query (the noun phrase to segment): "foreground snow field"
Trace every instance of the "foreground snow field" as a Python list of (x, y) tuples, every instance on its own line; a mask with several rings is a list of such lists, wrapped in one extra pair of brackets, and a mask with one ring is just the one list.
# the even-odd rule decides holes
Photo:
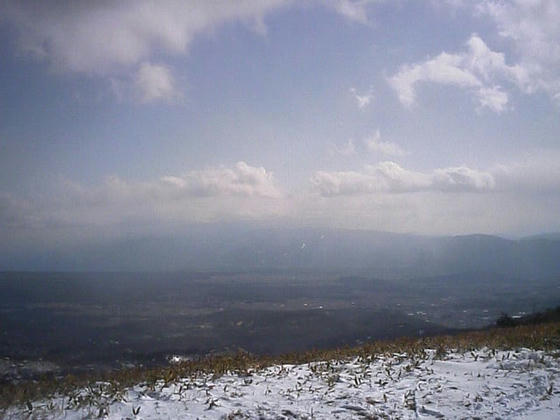
[(439, 353), (434, 350), (426, 350), (423, 357), (395, 354), (365, 359), (339, 360), (298, 365), (279, 365), (241, 375), (230, 374), (215, 378), (210, 375), (202, 375), (167, 384), (161, 381), (154, 387), (139, 385), (126, 391), (115, 402), (115, 394), (106, 392), (107, 385), (78, 391), (74, 396), (36, 402), (29, 406), (10, 409), (2, 414), (7, 418), (60, 418), (73, 419), (98, 416), (114, 419), (157, 419), (198, 418), (202, 419), (263, 418), (267, 419), (358, 418), (528, 418), (549, 419), (560, 418), (560, 353), (554, 353), (521, 349), (514, 351), (497, 351), (483, 349), (473, 352), (460, 353), (456, 352)]

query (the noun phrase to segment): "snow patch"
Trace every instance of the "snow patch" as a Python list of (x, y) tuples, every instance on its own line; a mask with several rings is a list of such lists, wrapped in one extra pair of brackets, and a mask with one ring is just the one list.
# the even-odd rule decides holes
[[(265, 419), (290, 418), (310, 419), (345, 418), (473, 418), (555, 418), (560, 411), (560, 387), (558, 379), (560, 372), (560, 353), (554, 353), (521, 349), (513, 351), (495, 351), (488, 348), (470, 352), (447, 352), (427, 350), (421, 355), (394, 354), (347, 360), (336, 360), (297, 365), (278, 365), (240, 375), (232, 373), (216, 378), (211, 375), (202, 374), (172, 383), (158, 382), (156, 386), (138, 385), (124, 392), (120, 401), (98, 399), (96, 405), (75, 407), (68, 396), (33, 403), (32, 415), (38, 418), (58, 418), (75, 419), (98, 416), (113, 419), (131, 418), (146, 419), (173, 418), (221, 419), (236, 418), (261, 418)], [(6, 418), (20, 418), (31, 413), (28, 407), (14, 407), (1, 414)]]

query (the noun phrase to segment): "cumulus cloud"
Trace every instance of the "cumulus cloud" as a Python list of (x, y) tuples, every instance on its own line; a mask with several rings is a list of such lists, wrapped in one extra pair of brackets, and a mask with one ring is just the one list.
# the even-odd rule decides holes
[(432, 234), (469, 233), (473, 232), (527, 234), (559, 229), (558, 210), (560, 203), (560, 154), (558, 150), (532, 150), (506, 161), (501, 162), (483, 170), (474, 169), (465, 165), (444, 168), (423, 172), (407, 170), (392, 162), (386, 162), (357, 171), (317, 172), (312, 179), (315, 195), (308, 196), (302, 216), (314, 221), (348, 228), (408, 232), (420, 232)]
[(361, 172), (351, 171), (331, 172), (319, 171), (310, 179), (315, 191), (324, 196), (331, 196), (382, 193), (401, 193), (427, 191), (456, 192), (483, 192), (492, 190), (496, 185), (492, 174), (472, 169), (465, 166), (437, 169), (429, 173), (407, 170), (394, 162), (387, 161), (372, 165), (368, 165)]
[[(445, 0), (444, 4), (454, 10), (466, 11), (471, 10), (475, 16), (489, 18), (496, 26), (498, 35), (509, 42), (511, 52), (524, 70), (523, 92), (528, 93), (542, 91), (546, 93), (554, 100), (560, 101), (560, 27), (558, 23), (560, 19), (560, 4), (555, 0), (474, 0), (470, 1), (458, 0)], [(434, 6), (441, 6), (442, 2), (433, 2)]]
[(213, 168), (188, 172), (188, 173), (181, 177), (173, 177), (167, 176), (162, 178), (161, 181), (175, 188), (181, 193), (198, 196), (234, 195), (237, 196), (253, 196), (271, 198), (279, 198), (281, 194), (274, 181), (273, 174), (269, 172), (263, 167), (254, 167), (240, 161), (232, 168)]
[(99, 235), (106, 239), (112, 235), (154, 233), (159, 234), (201, 222), (250, 220), (255, 221), (294, 222), (327, 226), (435, 233), (510, 231), (514, 229), (545, 229), (558, 225), (557, 211), (560, 200), (560, 157), (557, 151), (548, 150), (519, 156), (516, 160), (502, 162), (484, 170), (474, 169), (466, 165), (446, 167), (428, 171), (413, 171), (389, 160), (354, 171), (317, 171), (311, 179), (312, 189), (286, 193), (277, 185), (272, 174), (264, 168), (239, 162), (235, 165), (194, 170), (142, 182), (127, 180), (115, 175), (94, 186), (67, 181), (43, 195), (35, 195), (29, 198), (0, 193), (0, 225), (4, 228), (1, 235), (6, 244), (18, 240), (26, 244), (36, 244), (38, 240), (70, 234), (73, 238)]
[(368, 174), (354, 171), (341, 171), (337, 172), (317, 171), (310, 180), (314, 189), (319, 192), (322, 196), (327, 196), (350, 195), (376, 192), (381, 189), (375, 178)]
[[(125, 84), (136, 74), (134, 83), (139, 90), (143, 102), (168, 98), (171, 92), (176, 93), (170, 71), (158, 66), (146, 67), (154, 56), (187, 54), (193, 40), (198, 35), (215, 29), (228, 22), (241, 22), (261, 34), (266, 32), (264, 18), (278, 9), (299, 4), (291, 0), (246, 0), (240, 1), (218, 0), (211, 1), (201, 0), (182, 1), (178, 0), (127, 0), (116, 2), (79, 0), (70, 2), (15, 0), (1, 0), (0, 5), (0, 23), (11, 25), (17, 35), (17, 45), (20, 51), (46, 61), (54, 69), (61, 72), (73, 72), (108, 77), (118, 94), (130, 90)], [(330, 8), (348, 19), (363, 23), (367, 22), (367, 6), (372, 0), (340, 0), (325, 3), (314, 0), (306, 2)]]
[(231, 168), (225, 167), (211, 168), (190, 171), (180, 176), (168, 175), (164, 176), (157, 180), (149, 182), (133, 182), (127, 181), (117, 176), (108, 177), (102, 185), (90, 189), (74, 183), (68, 183), (70, 195), (75, 197), (79, 201), (89, 205), (99, 203), (148, 202), (152, 200), (173, 200), (234, 196), (239, 197), (278, 198), (282, 195), (274, 180), (273, 174), (262, 167), (251, 166), (241, 161)]
[(367, 92), (363, 94), (359, 94), (355, 88), (350, 88), (350, 92), (354, 98), (357, 104), (359, 109), (363, 109), (369, 106), (374, 97), (372, 92), (371, 89)]
[(380, 0), (336, 0), (332, 2), (327, 2), (330, 6), (334, 8), (337, 12), (349, 19), (361, 23), (368, 23), (367, 8), (368, 4), (372, 3)]
[(397, 92), (401, 103), (408, 106), (412, 105), (416, 99), (415, 88), (417, 83), (426, 81), (443, 84), (449, 84), (461, 87), (477, 87), (480, 83), (474, 75), (460, 67), (460, 57), (443, 53), (435, 58), (419, 64), (411, 65), (405, 65), (400, 68), (399, 72), (389, 79), (390, 84)]
[(75, 1), (68, 3), (53, 2), (7, 1), (0, 3), (3, 20), (12, 24), (18, 32), (18, 44), (22, 50), (46, 59), (55, 67), (62, 70), (100, 74), (112, 73), (119, 68), (138, 64), (149, 59), (153, 51), (164, 51), (171, 54), (185, 54), (195, 35), (229, 21), (252, 22), (262, 18), (268, 13), (288, 3), (288, 0), (246, 0), (241, 2), (219, 1), (155, 1), (147, 0), (112, 2)]
[(404, 156), (406, 154), (404, 150), (397, 144), (393, 142), (387, 141), (382, 140), (379, 128), (374, 134), (364, 140), (365, 145), (368, 151), (394, 157)]
[(101, 183), (93, 186), (85, 185), (66, 179), (48, 196), (35, 196), (26, 201), (19, 200), (25, 204), (26, 212), (21, 212), (22, 204), (0, 197), (0, 223), (8, 221), (16, 229), (63, 227), (76, 227), (97, 230), (110, 226), (118, 226), (136, 233), (171, 224), (183, 225), (198, 222), (239, 220), (247, 218), (255, 220), (277, 217), (285, 212), (284, 195), (276, 184), (273, 174), (262, 167), (251, 166), (244, 162), (239, 162), (231, 167), (217, 167), (189, 171), (181, 175), (167, 175), (151, 181), (130, 181), (117, 176), (109, 176)]
[(403, 65), (396, 74), (389, 78), (389, 83), (397, 93), (400, 101), (408, 107), (416, 101), (416, 84), (428, 82), (438, 84), (454, 86), (471, 91), (478, 101), (480, 108), (487, 108), (499, 113), (507, 109), (509, 97), (499, 83), (506, 82), (515, 85), (524, 91), (530, 91), (529, 79), (526, 68), (520, 65), (507, 65), (503, 53), (492, 51), (478, 35), (472, 35), (466, 44), (467, 51), (452, 54), (444, 52), (435, 57), (420, 63)]
[(556, 100), (560, 100), (560, 24), (560, 3), (556, 0), (512, 0), (507, 2), (494, 0), (484, 0), (477, 3), (477, 11), (492, 18), (496, 24), (500, 35), (511, 42), (526, 73), (526, 89), (530, 91), (535, 90), (543, 90)]
[(180, 96), (175, 85), (175, 81), (169, 68), (163, 65), (159, 65), (148, 63), (143, 63), (139, 69), (135, 76), (134, 83), (140, 102), (145, 103), (160, 101), (172, 101)]
[(478, 111), (482, 110), (483, 108), (487, 108), (497, 113), (504, 111), (507, 107), (509, 100), (508, 94), (502, 90), (499, 86), (495, 86), (491, 87), (483, 87), (479, 88), (476, 94), (479, 102)]
[(458, 167), (452, 167), (434, 170), (431, 176), (431, 185), (434, 190), (447, 191), (456, 191), (460, 192), (467, 191), (488, 191), (495, 188), (495, 182), (494, 177), (491, 173), (475, 170), (462, 165)]
[(78, 0), (71, 2), (2, 0), (0, 4), (0, 21), (12, 26), (17, 34), (17, 46), (25, 53), (44, 60), (54, 69), (61, 72), (74, 72), (107, 77), (116, 96), (121, 99), (130, 95), (144, 103), (169, 99), (178, 95), (170, 69), (162, 65), (149, 64), (151, 57), (158, 55), (186, 55), (192, 41), (198, 34), (213, 30), (226, 22), (239, 21), (254, 27), (263, 27), (263, 20), (266, 15), (283, 6), (290, 4), (292, 0), (246, 0), (239, 2), (224, 1), (130, 0), (115, 2)]

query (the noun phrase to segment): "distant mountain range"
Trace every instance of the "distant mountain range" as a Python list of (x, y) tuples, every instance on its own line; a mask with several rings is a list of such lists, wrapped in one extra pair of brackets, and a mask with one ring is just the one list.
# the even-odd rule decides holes
[(70, 250), (0, 259), (0, 270), (20, 270), (139, 271), (184, 270), (207, 271), (316, 271), (377, 276), (387, 278), (428, 276), (468, 272), (491, 272), (519, 278), (539, 278), (560, 275), (560, 234), (541, 235), (514, 240), (487, 235), (448, 236), (438, 237), (370, 231), (331, 229), (252, 228), (246, 225), (207, 224), (194, 226), (184, 233), (171, 236), (138, 238), (115, 241), (101, 245), (77, 247)]

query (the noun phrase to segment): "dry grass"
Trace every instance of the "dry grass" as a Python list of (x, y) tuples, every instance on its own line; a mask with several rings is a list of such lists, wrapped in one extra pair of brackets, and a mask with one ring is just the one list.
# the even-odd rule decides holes
[(0, 408), (16, 405), (31, 407), (33, 401), (62, 394), (77, 405), (89, 403), (75, 391), (79, 389), (92, 390), (86, 394), (94, 398), (102, 394), (106, 398), (117, 400), (126, 388), (139, 384), (154, 387), (162, 381), (166, 384), (172, 383), (181, 378), (193, 378), (208, 374), (220, 376), (226, 373), (248, 374), (252, 370), (279, 364), (302, 364), (320, 361), (338, 360), (356, 357), (368, 359), (387, 354), (399, 353), (414, 357), (424, 357), (426, 348), (436, 349), (438, 355), (444, 355), (451, 350), (466, 352), (485, 347), (496, 350), (505, 350), (522, 347), (541, 350), (560, 350), (560, 321), (536, 325), (520, 326), (509, 328), (496, 328), (450, 335), (421, 338), (404, 338), (388, 341), (376, 341), (359, 346), (285, 354), (281, 356), (256, 356), (245, 353), (205, 358), (193, 361), (187, 361), (167, 367), (125, 369), (102, 375), (76, 376), (70, 375), (61, 379), (48, 378), (16, 384), (4, 385), (0, 388)]

